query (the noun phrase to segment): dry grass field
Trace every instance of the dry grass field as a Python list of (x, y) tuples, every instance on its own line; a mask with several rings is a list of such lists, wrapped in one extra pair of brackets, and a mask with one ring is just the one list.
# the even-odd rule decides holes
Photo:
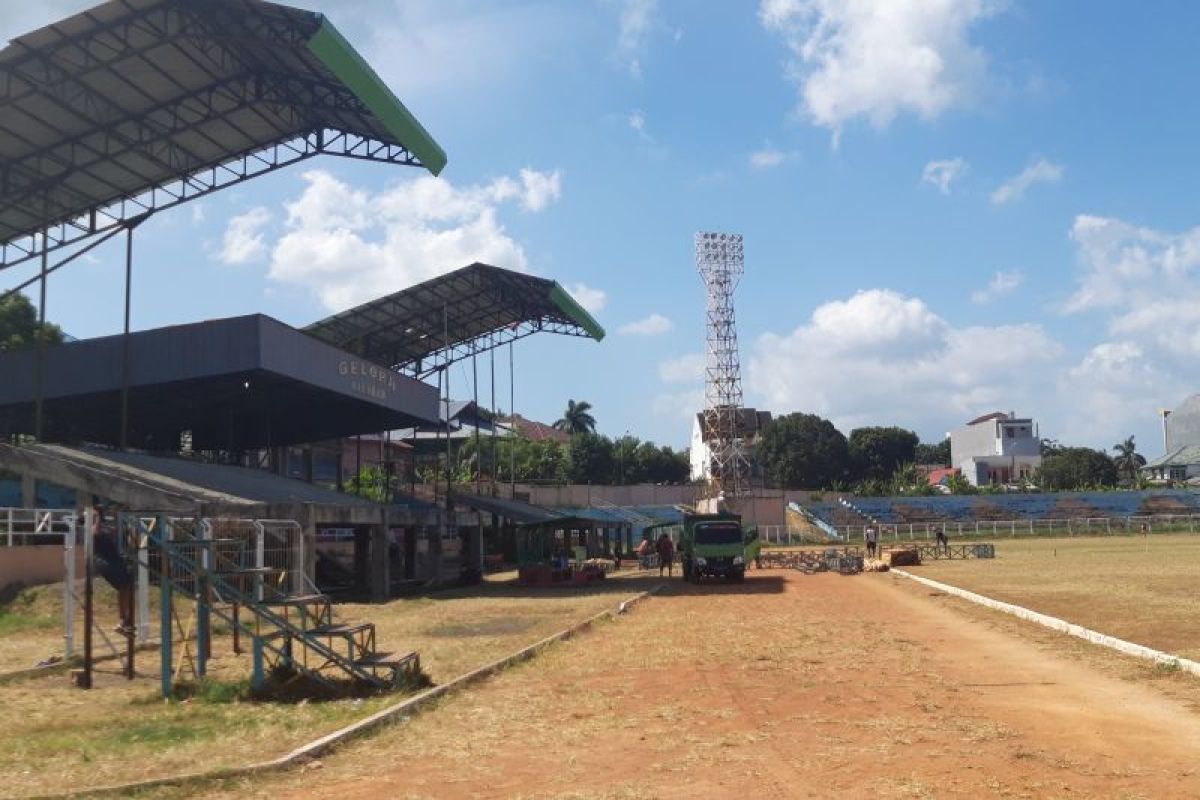
[(993, 561), (930, 561), (913, 570), (917, 574), (1061, 618), (1114, 636), (1188, 658), (1200, 659), (1200, 536), (1178, 535), (1153, 535), (1149, 537), (1116, 536), (1103, 538), (1083, 537), (1063, 539), (996, 539), (997, 558)]
[(826, 798), (1172, 798), (1200, 796), (1200, 776), (1193, 757), (1200, 743), (1196, 680), (1091, 648), (1084, 657), (1048, 637), (1031, 637), (1000, 614), (1002, 625), (901, 578), (880, 573), (849, 577), (781, 571), (752, 572), (743, 585), (679, 583), (620, 618), (398, 724), (289, 773), (153, 792), (155, 798), (460, 798)]
[[(250, 656), (233, 656), (228, 650), (229, 636), (216, 638), (212, 674), (225, 683), (202, 698), (165, 704), (159, 697), (157, 652), (140, 654), (139, 677), (131, 683), (120, 677), (117, 663), (102, 664), (92, 692), (71, 688), (64, 674), (0, 684), (0, 707), (5, 724), (0, 734), (0, 797), (15, 797), (123, 782), (151, 776), (267, 760), (396, 701), (397, 697), (291, 704), (232, 702), (225, 686), (247, 679)], [(396, 600), (383, 606), (341, 605), (334, 612), (343, 619), (368, 619), (377, 623), (379, 642), (384, 649), (418, 649), (427, 674), (440, 683), (509, 653), (608, 608), (656, 583), (658, 578), (633, 572), (581, 589), (523, 590), (498, 576), (479, 587), (449, 591), (426, 597)], [(0, 651), (14, 668), (25, 667), (61, 645), (61, 628), (8, 622), (15, 629), (0, 635)], [(59, 607), (53, 592), (40, 592), (25, 609), (33, 619), (57, 618)], [(9, 613), (10, 621), (23, 618), (20, 613)]]

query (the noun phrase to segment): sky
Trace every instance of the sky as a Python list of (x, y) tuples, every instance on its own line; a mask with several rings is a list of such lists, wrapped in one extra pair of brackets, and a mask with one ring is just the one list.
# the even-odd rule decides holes
[[(1197, 153), (1200, 6), (1184, 1), (1049, 3), (1025, 0), (818, 0), (498, 2), (494, 0), (328, 0), (296, 4), (323, 11), (448, 152), (449, 163), (439, 179), (410, 168), (325, 157), (303, 163), (155, 216), (136, 233), (135, 329), (262, 311), (295, 326), (478, 260), (556, 279), (593, 313), (610, 334), (602, 343), (544, 334), (515, 347), (516, 409), (551, 423), (571, 399), (591, 401), (600, 432), (683, 446), (703, 397), (705, 292), (695, 268), (693, 238), (697, 231), (733, 231), (745, 236), (745, 273), (735, 296), (745, 404), (781, 414), (799, 411), (825, 416), (845, 433), (863, 425), (900, 425), (933, 442), (975, 416), (1000, 409), (1035, 419), (1044, 438), (1107, 449), (1131, 434), (1148, 457), (1162, 453), (1159, 413), (1200, 388), (1194, 367), (1200, 354), (1200, 163)], [(77, 338), (120, 332), (123, 246), (113, 242), (52, 278), (48, 315)], [(0, 4), (0, 40), (90, 6), (68, 0)], [(508, 409), (507, 354), (496, 360), (498, 404)], [(469, 364), (451, 376), (453, 395), (469, 395)], [(480, 362), (481, 398), (489, 399), (489, 363)], [(1, 289), (32, 274), (19, 268), (5, 275)]]

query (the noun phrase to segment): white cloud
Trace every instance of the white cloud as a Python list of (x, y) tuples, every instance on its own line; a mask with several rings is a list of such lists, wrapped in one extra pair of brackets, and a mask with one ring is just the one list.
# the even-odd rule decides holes
[(568, 292), (584, 309), (593, 314), (603, 310), (607, 303), (607, 292), (591, 287), (579, 282), (565, 286)]
[(794, 157), (795, 153), (781, 150), (768, 146), (750, 153), (749, 160), (750, 166), (756, 169), (771, 169), (779, 166)]
[(268, 249), (262, 229), (271, 221), (271, 213), (266, 207), (258, 206), (230, 219), (223, 237), (222, 247), (218, 256), (225, 264), (244, 264), (260, 259), (266, 255)]
[(633, 78), (640, 78), (642, 74), (641, 62), (644, 55), (648, 38), (654, 27), (654, 18), (657, 12), (658, 0), (621, 0), (619, 15), (619, 31), (617, 47), (618, 56)]
[(524, 84), (523, 76), (546, 68), (546, 63), (572, 50), (580, 32), (582, 15), (566, 4), (546, 3), (501, 4), (448, 2), (444, 0), (410, 0), (382, 3), (348, 0), (334, 4), (306, 0), (303, 4), (328, 14), (384, 80), (408, 104), (418, 100), (422, 109), (448, 97), (460, 102), (463, 95), (503, 92)]
[(925, 165), (922, 175), (922, 182), (937, 186), (941, 193), (946, 195), (950, 194), (951, 185), (968, 171), (968, 165), (964, 158), (957, 157), (952, 159), (930, 161)]
[(624, 325), (619, 329), (619, 333), (627, 335), (640, 335), (649, 336), (660, 335), (669, 331), (673, 328), (673, 323), (669, 318), (657, 313), (652, 313), (646, 318)]
[(1061, 180), (1064, 170), (1062, 166), (1042, 158), (1032, 163), (1020, 173), (1007, 181), (995, 190), (991, 196), (991, 203), (1001, 205), (1021, 199), (1027, 189), (1036, 183), (1054, 183)]
[(656, 416), (670, 418), (687, 423), (689, 432), (695, 415), (705, 407), (705, 394), (703, 388), (693, 388), (681, 391), (661, 391), (656, 395), (651, 403), (651, 410)]
[(694, 382), (702, 385), (705, 378), (705, 356), (701, 353), (691, 353), (659, 363), (659, 378), (665, 383), (683, 383)]
[(986, 0), (760, 0), (759, 17), (766, 29), (781, 35), (793, 56), (788, 75), (799, 84), (801, 104), (813, 122), (837, 132), (849, 120), (862, 116), (878, 127), (884, 127), (900, 112), (914, 112), (924, 119), (934, 118), (950, 107), (970, 99), (986, 72), (987, 56), (969, 41), (970, 28), (991, 15), (1000, 4)]
[(551, 173), (543, 173), (524, 167), (520, 172), (522, 187), (521, 201), (524, 208), (532, 212), (538, 212), (561, 197), (561, 170), (556, 170)]
[(203, 202), (193, 201), (191, 205), (191, 224), (196, 225), (203, 223), (207, 219), (206, 208)]
[(875, 289), (817, 307), (809, 320), (788, 334), (765, 334), (753, 344), (747, 375), (747, 388), (763, 399), (761, 406), (780, 414), (800, 410), (828, 417), (845, 432), (864, 424), (896, 424), (912, 427), (929, 435), (944, 431), (985, 410), (1020, 408), (1035, 414), (1047, 410), (1046, 395), (1056, 369), (1062, 366), (1063, 349), (1037, 324), (953, 327), (921, 301), (889, 290)]
[(423, 176), (397, 183), (376, 194), (357, 188), (320, 169), (302, 173), (307, 186), (299, 196), (286, 204), (286, 230), (272, 248), (269, 276), (276, 281), (306, 287), (330, 310), (339, 310), (478, 261), (523, 271), (529, 268), (523, 247), (510, 236), (499, 219), (504, 205), (514, 204), (533, 213), (539, 211), (561, 196), (561, 173), (523, 169), (517, 177), (503, 176), (488, 183), (458, 187), (443, 178)]
[(1094, 346), (1079, 363), (1066, 371), (1059, 383), (1059, 397), (1075, 398), (1073, 412), (1064, 415), (1053, 437), (1063, 442), (1086, 442), (1105, 449), (1136, 430), (1145, 431), (1136, 441), (1144, 456), (1159, 453), (1162, 448), (1161, 438), (1153, 435), (1158, 408), (1180, 401), (1195, 390), (1195, 385), (1180, 377), (1187, 372), (1172, 370), (1154, 362), (1149, 352), (1139, 344), (1128, 341), (1107, 341)]
[(634, 110), (627, 116), (627, 122), (630, 128), (638, 134), (643, 140), (650, 141), (651, 139), (645, 128), (646, 124), (644, 113), (640, 110)]
[(1169, 354), (1191, 357), (1200, 355), (1200, 226), (1177, 234), (1134, 225), (1118, 219), (1079, 214), (1074, 222), (1070, 236), (1077, 246), (1081, 265), (1077, 289), (1063, 307), (1067, 313), (1076, 313), (1091, 310), (1104, 310), (1110, 314), (1109, 327), (1112, 333)]
[(1012, 292), (1024, 282), (1024, 275), (1018, 270), (1005, 271), (1001, 270), (995, 273), (986, 288), (972, 292), (971, 301), (977, 305), (981, 305), (989, 303), (997, 298)]

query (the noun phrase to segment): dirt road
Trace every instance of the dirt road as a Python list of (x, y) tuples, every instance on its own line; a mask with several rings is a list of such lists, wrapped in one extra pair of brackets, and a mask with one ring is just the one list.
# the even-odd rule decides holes
[(327, 798), (428, 797), (718, 798), (723, 797), (1200, 797), (1200, 715), (1153, 687), (1122, 679), (951, 607), (917, 586), (888, 575), (840, 576), (754, 573), (743, 586), (688, 587), (682, 583), (628, 615), (443, 704), (438, 708), (295, 773), (224, 788), (229, 794)]

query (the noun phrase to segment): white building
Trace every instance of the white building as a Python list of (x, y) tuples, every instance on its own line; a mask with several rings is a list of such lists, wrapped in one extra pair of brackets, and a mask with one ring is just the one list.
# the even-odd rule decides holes
[(976, 486), (993, 483), (1006, 484), (1030, 478), (1042, 462), (1040, 440), (1036, 426), (1031, 418), (1017, 418), (1014, 413), (994, 412), (969, 421), (964, 427), (950, 432), (952, 466), (959, 469), (968, 482)]
[(1165, 454), (1141, 466), (1142, 473), (1153, 482), (1182, 481), (1200, 478), (1200, 393), (1189, 396), (1177, 409), (1163, 412), (1163, 426)]
[[(771, 413), (742, 407), (738, 425), (746, 458), (750, 463), (750, 476), (758, 475), (754, 454), (758, 434), (771, 420)], [(694, 415), (690, 449), (691, 481), (705, 481), (709, 479), (711, 470), (712, 453), (708, 443), (703, 436), (702, 411)]]

